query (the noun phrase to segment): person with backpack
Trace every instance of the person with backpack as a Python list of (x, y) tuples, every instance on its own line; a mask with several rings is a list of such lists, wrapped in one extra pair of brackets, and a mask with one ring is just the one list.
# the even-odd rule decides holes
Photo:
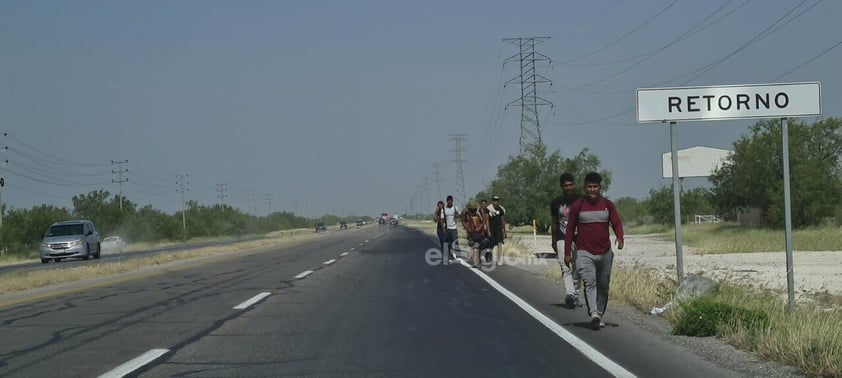
[(577, 235), (576, 242), (577, 256), (575, 264), (585, 286), (585, 300), (590, 318), (591, 327), (595, 330), (606, 327), (603, 319), (607, 306), (612, 265), (614, 253), (612, 249), (609, 231), (609, 225), (613, 230), (618, 251), (624, 248), (624, 234), (620, 217), (613, 202), (603, 197), (601, 193), (601, 176), (595, 172), (590, 172), (585, 177), (585, 198), (575, 204), (569, 218), (565, 233), (564, 260), (565, 265), (569, 266), (573, 263), (572, 254), (573, 238)]
[(479, 251), (487, 247), (488, 241), (488, 237), (486, 233), (485, 226), (481, 214), (475, 201), (471, 200), (467, 205), (463, 220), (463, 226), (466, 231), (468, 241), (470, 248), (470, 264), (474, 267), (478, 267), (480, 263), (479, 260)]

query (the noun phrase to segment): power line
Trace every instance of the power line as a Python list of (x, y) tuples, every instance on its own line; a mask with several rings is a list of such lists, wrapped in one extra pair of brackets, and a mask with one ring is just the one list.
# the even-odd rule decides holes
[(676, 4), (680, 0), (675, 0), (653, 16), (648, 19), (644, 22), (625, 34), (607, 44), (600, 47), (590, 52), (580, 56), (567, 60), (560, 62), (563, 63), (569, 63), (573, 62), (589, 57), (602, 51), (618, 43), (636, 32), (652, 22)]
[(789, 70), (785, 72), (770, 80), (770, 81), (775, 82), (782, 78), (799, 69), (811, 63), (832, 50), (841, 45), (842, 45), (842, 40), (834, 45), (823, 51), (817, 55), (814, 56), (808, 60)]
[(43, 156), (47, 157), (53, 160), (52, 164), (53, 163), (57, 165), (73, 166), (78, 167), (108, 167), (110, 164), (96, 163), (87, 163), (68, 160), (64, 158), (56, 156), (44, 151), (38, 149), (15, 137), (14, 135), (4, 132), (3, 136), (15, 141), (20, 144)]

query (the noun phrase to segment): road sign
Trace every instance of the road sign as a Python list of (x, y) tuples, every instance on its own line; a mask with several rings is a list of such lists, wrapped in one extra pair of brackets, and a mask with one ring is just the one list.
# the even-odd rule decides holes
[(796, 83), (741, 85), (666, 88), (642, 88), (637, 90), (637, 123), (718, 120), (754, 118), (771, 118), (813, 116), (821, 116), (821, 84), (816, 82)]

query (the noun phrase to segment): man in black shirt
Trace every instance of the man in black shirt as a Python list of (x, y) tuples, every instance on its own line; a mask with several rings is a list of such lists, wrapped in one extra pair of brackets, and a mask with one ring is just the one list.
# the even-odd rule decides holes
[[(557, 253), (562, 272), (562, 278), (566, 294), (565, 297), (565, 304), (570, 308), (579, 307), (579, 299), (578, 294), (580, 286), (580, 278), (573, 264), (568, 265), (564, 263), (564, 253), (559, 253), (558, 242), (564, 242), (566, 229), (569, 216), (574, 206), (580, 206), (581, 204), (575, 205), (580, 197), (576, 192), (576, 185), (574, 177), (571, 173), (565, 172), (560, 177), (560, 183), (563, 193), (562, 195), (552, 200), (550, 207), (552, 223), (552, 249)], [(572, 252), (575, 254), (575, 247)], [(575, 262), (575, 255), (572, 260)]]

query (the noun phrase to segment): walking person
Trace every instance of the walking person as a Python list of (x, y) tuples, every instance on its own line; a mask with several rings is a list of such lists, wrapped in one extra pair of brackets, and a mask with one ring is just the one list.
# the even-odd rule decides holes
[(472, 200), (467, 204), (463, 219), (463, 227), (465, 228), (468, 242), (470, 248), (469, 261), (472, 267), (478, 267), (480, 258), (479, 253), (487, 247), (488, 242), (488, 238), (483, 220), (479, 209), (475, 201)]
[(575, 265), (577, 255), (575, 243), (576, 241), (576, 235), (573, 236), (572, 257), (570, 264), (565, 264), (564, 253), (559, 253), (558, 242), (565, 240), (565, 235), (570, 213), (574, 205), (580, 197), (576, 192), (576, 185), (574, 175), (568, 172), (566, 172), (560, 175), (560, 186), (562, 190), (562, 195), (552, 200), (550, 205), (551, 219), (552, 249), (557, 255), (562, 274), (562, 280), (565, 292), (564, 304), (571, 309), (580, 306), (579, 294), (580, 288), (580, 278)]
[(446, 204), (444, 209), (445, 219), (446, 236), (445, 240), (448, 254), (448, 262), (454, 262), (455, 258), (454, 250), (459, 252), (457, 223), (456, 221), (461, 215), (458, 207), (453, 204), (453, 196), (449, 194), (446, 198)]
[(447, 236), (446, 229), (445, 216), (444, 212), (445, 204), (443, 201), (438, 201), (436, 207), (434, 214), (433, 220), (436, 225), (436, 231), (440, 244), (440, 249), (443, 253), (445, 250), (445, 245)]
[[(488, 202), (485, 198), (480, 200), (479, 208), (480, 214), (482, 218), (486, 234), (490, 237), (489, 222), (489, 216)], [(492, 254), (490, 248), (484, 248), (480, 253), (480, 261), (491, 262), (492, 258)]]
[(490, 248), (493, 252), (494, 247), (498, 247), (498, 256), (497, 261), (498, 265), (503, 265), (503, 246), (506, 236), (505, 229), (506, 225), (505, 218), (505, 208), (500, 204), (501, 198), (496, 195), (492, 197), (492, 205), (487, 206), (488, 214), (488, 221), (487, 221), (490, 237)]
[(573, 237), (577, 235), (576, 242), (577, 256), (575, 264), (585, 286), (585, 298), (591, 326), (595, 331), (606, 326), (603, 319), (607, 306), (609, 291), (610, 279), (614, 253), (612, 249), (609, 231), (609, 225), (613, 229), (618, 250), (622, 250), (624, 245), (624, 236), (622, 224), (616, 208), (613, 202), (603, 197), (601, 193), (601, 176), (595, 172), (590, 172), (585, 177), (585, 200), (579, 201), (569, 216), (565, 234), (564, 261), (569, 267), (573, 262), (572, 255)]

